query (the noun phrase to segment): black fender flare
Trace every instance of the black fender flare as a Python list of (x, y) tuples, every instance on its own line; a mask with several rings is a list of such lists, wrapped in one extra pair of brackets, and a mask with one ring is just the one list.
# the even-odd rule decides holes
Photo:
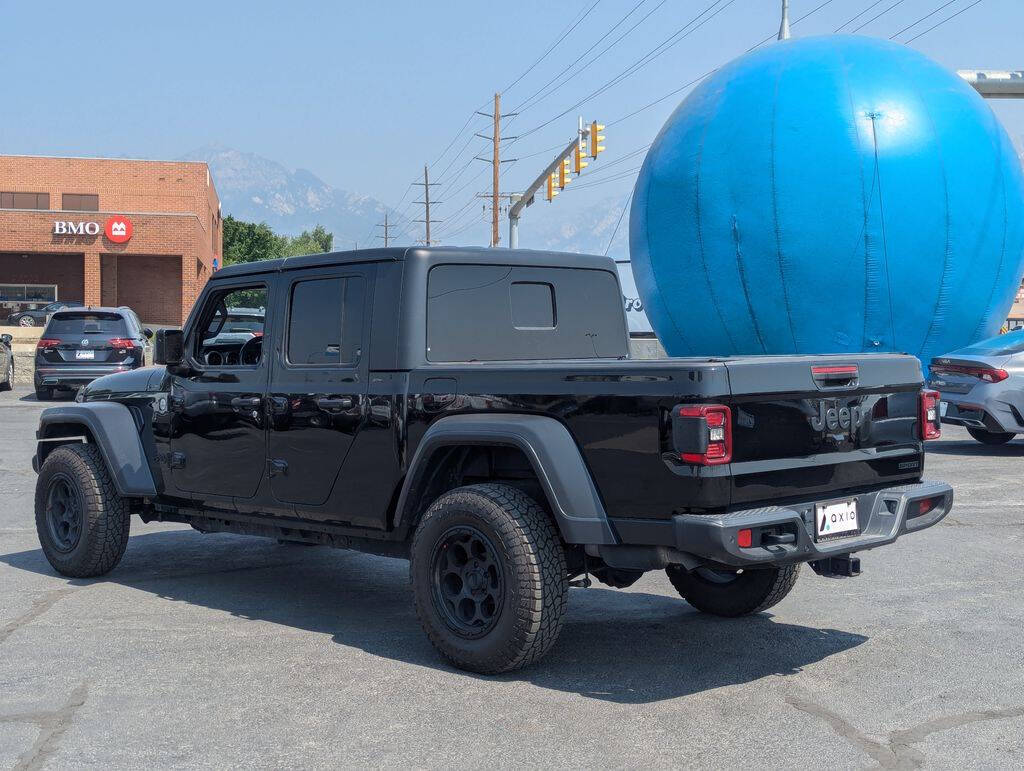
[[(47, 408), (41, 413), (36, 454), (33, 460), (33, 468), (38, 471), (49, 452), (61, 443), (58, 437), (48, 437), (48, 428), (59, 425), (80, 425), (99, 449), (107, 465), (119, 494), (131, 497), (156, 495), (156, 487), (135, 420), (126, 405), (114, 402), (95, 402)], [(74, 441), (74, 434), (67, 441)]]
[(434, 451), (444, 446), (511, 446), (519, 449), (525, 454), (538, 478), (563, 539), (570, 544), (619, 544), (591, 475), (573, 438), (565, 426), (554, 418), (539, 415), (519, 414), (453, 415), (439, 419), (428, 428), (417, 448), (407, 473), (396, 508), (393, 525), (397, 527), (403, 523), (413, 503), (410, 499), (428, 474), (427, 464)]

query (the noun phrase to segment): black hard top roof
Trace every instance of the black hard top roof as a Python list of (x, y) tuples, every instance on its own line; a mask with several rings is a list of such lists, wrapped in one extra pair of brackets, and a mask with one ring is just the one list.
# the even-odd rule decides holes
[(384, 248), (346, 251), (281, 258), (236, 264), (222, 268), (213, 274), (211, 280), (296, 269), (371, 262), (421, 260), (431, 263), (483, 263), (517, 265), (614, 269), (613, 258), (586, 254), (518, 249), (475, 247), (392, 247)]

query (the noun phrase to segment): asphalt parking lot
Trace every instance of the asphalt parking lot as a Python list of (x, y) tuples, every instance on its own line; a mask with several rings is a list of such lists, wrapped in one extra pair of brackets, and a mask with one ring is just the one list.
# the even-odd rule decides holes
[(663, 573), (651, 573), (628, 590), (572, 589), (568, 619), (556, 648), (538, 665), (510, 676), (487, 678), (457, 672), (440, 661), (414, 617), (405, 562), (321, 548), (291, 547), (243, 536), (200, 534), (182, 526), (134, 524), (125, 560), (104, 580), (71, 581), (54, 574), (38, 548), (33, 519), (34, 474), (29, 465), (40, 404), (23, 389), (0, 397), (0, 767), (473, 766), (936, 767), (1020, 768), (1024, 763), (1024, 595), (1020, 573), (1024, 548), (1024, 439), (996, 449), (976, 444), (963, 430), (947, 427), (927, 458), (927, 477), (949, 480), (957, 490), (954, 511), (938, 526), (862, 557), (864, 575), (853, 580), (822, 579), (805, 570), (792, 595), (768, 613), (738, 621), (703, 617), (678, 598)]

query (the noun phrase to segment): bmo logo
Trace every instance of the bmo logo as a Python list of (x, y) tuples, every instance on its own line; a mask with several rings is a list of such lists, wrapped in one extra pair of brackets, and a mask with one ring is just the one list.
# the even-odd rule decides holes
[(132, 237), (133, 227), (129, 218), (121, 216), (112, 216), (106, 221), (104, 229), (105, 235), (107, 239), (114, 243), (125, 243)]
[[(93, 221), (54, 221), (52, 234), (68, 236), (97, 236), (100, 232), (100, 223)], [(133, 227), (130, 219), (123, 216), (116, 215), (107, 219), (103, 228), (103, 232), (108, 240), (114, 243), (124, 243), (132, 239)]]

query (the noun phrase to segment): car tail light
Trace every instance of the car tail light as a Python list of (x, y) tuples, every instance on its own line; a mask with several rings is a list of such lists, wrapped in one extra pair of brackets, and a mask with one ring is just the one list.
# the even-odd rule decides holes
[(940, 365), (934, 364), (930, 368), (932, 373), (943, 374), (959, 374), (974, 377), (989, 383), (998, 383), (1008, 378), (1009, 374), (1006, 370), (980, 365), (975, 366), (965, 365), (943, 364)]
[(939, 412), (940, 392), (931, 390), (922, 390), (919, 398), (920, 410), (919, 414), (920, 424), (920, 435), (922, 440), (938, 439), (941, 434), (941, 425)]
[(752, 545), (752, 529), (742, 529), (737, 532), (737, 545), (742, 548), (750, 548)]
[(37, 349), (41, 350), (54, 347), (60, 344), (61, 341), (58, 339), (42, 338), (37, 342)]
[(130, 339), (120, 338), (113, 338), (109, 340), (110, 345), (116, 350), (132, 350), (135, 346), (134, 341)]
[(722, 405), (684, 405), (676, 408), (676, 419), (674, 423), (674, 441), (681, 460), (698, 465), (716, 465), (728, 463), (732, 460), (732, 444), (731, 411), (729, 407)]

